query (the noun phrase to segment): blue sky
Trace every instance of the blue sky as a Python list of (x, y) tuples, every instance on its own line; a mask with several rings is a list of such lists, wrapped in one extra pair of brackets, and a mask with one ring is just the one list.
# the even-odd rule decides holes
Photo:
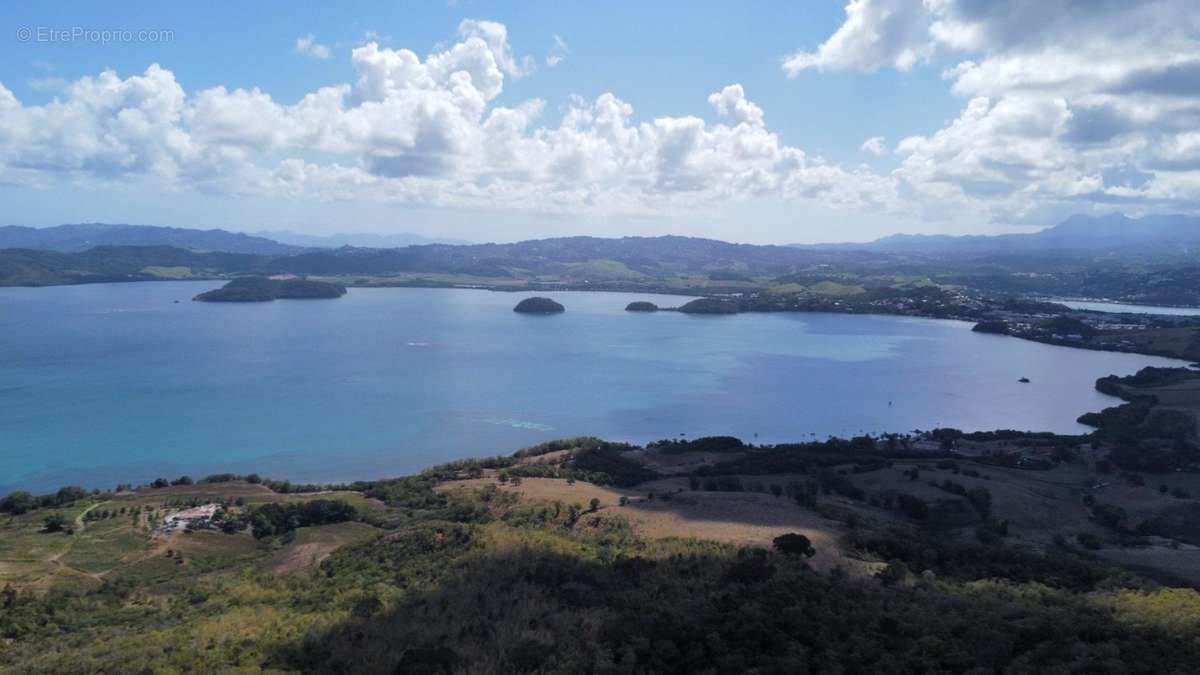
[[(1193, 210), (1189, 139), (1163, 137), (1161, 120), (1180, 112), (1179, 100), (1133, 122), (1160, 148), (1108, 138), (1073, 144), (1084, 109), (1120, 117), (1125, 105), (1108, 81), (1086, 86), (1015, 82), (980, 72), (1012, 73), (1012, 64), (1055, 58), (1058, 67), (1086, 66), (1096, 55), (1052, 52), (1055, 20), (1024, 1), (994, 15), (951, 2), (937, 15), (914, 0), (784, 3), (508, 3), (462, 1), (455, 3), (250, 3), (213, 10), (198, 3), (54, 3), (1, 9), (0, 82), (17, 102), (10, 129), (0, 126), (0, 184), (9, 223), (39, 225), (89, 220), (263, 229), (405, 231), (478, 240), (588, 233), (607, 235), (671, 232), (764, 242), (864, 239), (895, 231), (1000, 232), (1048, 224), (1069, 212)], [(369, 68), (390, 68), (390, 53), (409, 48), (422, 60), (494, 34), (494, 24), (503, 30), (503, 41), (489, 39), (485, 57), (498, 63), (503, 85), (485, 92), (472, 70), (485, 106), (445, 112), (454, 84), (440, 80), (416, 113), (409, 104), (430, 90), (379, 70), (389, 87), (368, 119), (355, 110), (368, 101), (360, 81)], [(1119, 64), (1124, 50), (1160, 44), (1145, 64), (1191, 62), (1195, 36), (1163, 44), (1162, 35), (1186, 30), (1197, 14), (1166, 3), (1154, 11), (1076, 24), (1074, 32)], [(230, 132), (277, 113), (277, 127), (301, 123), (297, 103), (325, 86), (347, 89), (327, 123), (340, 128), (318, 140), (301, 128), (268, 140)], [(73, 28), (172, 31), (171, 40), (150, 42), (38, 41), (39, 30)], [(606, 93), (633, 109), (624, 125), (638, 133), (637, 141), (620, 141), (597, 124)], [(146, 86), (183, 93), (170, 109), (154, 108), (133, 132), (120, 107), (145, 108)], [(536, 100), (541, 108), (507, 141), (487, 129), (487, 120)], [(71, 87), (110, 69), (127, 90), (102, 102)], [(238, 89), (268, 97), (271, 108), (236, 122)], [(581, 111), (586, 129), (564, 139), (562, 120)], [(481, 158), (487, 148), (510, 141), (522, 146), (503, 158)], [(1013, 38), (1023, 23), (1049, 31), (1043, 40)], [(610, 168), (562, 173), (564, 158)], [(220, 87), (223, 92), (204, 113), (197, 104), (200, 93)], [(152, 63), (170, 74), (140, 84)], [(49, 138), (31, 140), (40, 129), (52, 129), (65, 148)], [(206, 128), (205, 114), (223, 121), (220, 133)], [(352, 51), (374, 42), (379, 59)], [(726, 91), (725, 113), (708, 97)], [(1105, 176), (1144, 176), (1118, 185)], [(401, 175), (379, 167), (418, 167)], [(298, 39), (320, 47), (301, 54)], [(89, 134), (102, 138), (103, 148), (90, 147)]]

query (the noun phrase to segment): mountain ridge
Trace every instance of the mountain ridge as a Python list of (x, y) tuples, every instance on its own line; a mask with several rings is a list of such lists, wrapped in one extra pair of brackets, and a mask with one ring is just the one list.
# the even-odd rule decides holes
[(22, 249), (55, 251), (67, 253), (81, 252), (101, 246), (169, 246), (200, 251), (276, 255), (297, 253), (306, 249), (258, 236), (216, 228), (202, 229), (163, 226), (97, 223), (79, 223), (40, 228), (12, 225), (0, 226), (0, 249)]
[(1131, 247), (1169, 250), (1178, 254), (1200, 246), (1200, 217), (1181, 214), (1153, 215), (1133, 219), (1119, 212), (1102, 216), (1073, 215), (1055, 225), (1037, 232), (990, 235), (945, 235), (893, 234), (868, 242), (854, 243), (850, 242), (794, 245), (798, 248), (833, 250), (857, 250), (900, 253), (953, 253), (1026, 252), (1054, 250), (1098, 251), (1124, 249)]

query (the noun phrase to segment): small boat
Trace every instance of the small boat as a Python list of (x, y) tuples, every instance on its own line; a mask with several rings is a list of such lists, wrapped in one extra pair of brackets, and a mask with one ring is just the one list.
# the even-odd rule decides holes
[(1026, 377), (1021, 377), (1018, 381), (1018, 382), (1023, 383), (1030, 383), (1030, 379)]

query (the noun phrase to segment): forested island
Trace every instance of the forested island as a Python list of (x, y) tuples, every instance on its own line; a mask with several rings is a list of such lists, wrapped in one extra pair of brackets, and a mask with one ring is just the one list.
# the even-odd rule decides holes
[(195, 301), (210, 302), (265, 302), (281, 299), (332, 299), (341, 297), (348, 292), (343, 284), (299, 278), (239, 277), (229, 281), (224, 287), (202, 293), (194, 297)]
[(514, 308), (513, 312), (528, 314), (551, 314), (560, 313), (565, 311), (565, 307), (552, 299), (544, 297), (532, 297), (521, 300)]

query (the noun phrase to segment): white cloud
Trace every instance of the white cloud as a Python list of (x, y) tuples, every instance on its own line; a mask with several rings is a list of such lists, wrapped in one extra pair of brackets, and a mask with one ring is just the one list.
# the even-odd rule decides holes
[(325, 45), (316, 43), (314, 34), (310, 34), (296, 39), (294, 47), (294, 51), (299, 54), (304, 55), (323, 60), (330, 58), (332, 54), (330, 49)]
[(888, 153), (883, 136), (874, 136), (865, 140), (860, 147), (861, 151), (867, 152), (878, 157)]
[(533, 71), (534, 67), (532, 57), (527, 56), (518, 60), (513, 54), (511, 47), (508, 42), (506, 25), (497, 22), (473, 19), (464, 19), (459, 26), (458, 33), (460, 38), (468, 42), (474, 39), (480, 39), (484, 41), (491, 52), (496, 63), (505, 74), (515, 78), (519, 78)]
[[(0, 182), (33, 185), (61, 182), (90, 186), (136, 184), (150, 189), (423, 205), (622, 217), (700, 214), (755, 199), (800, 200), (902, 219), (1046, 222), (1053, 214), (1121, 203), (1140, 209), (1197, 210), (1200, 192), (1200, 95), (1194, 85), (1200, 72), (1197, 17), (1179, 1), (1149, 2), (1157, 11), (1105, 0), (1061, 5), (1079, 23), (1070, 46), (1053, 38), (1070, 22), (1030, 0), (1001, 5), (960, 0), (927, 0), (923, 5), (857, 0), (847, 8), (847, 24), (792, 69), (912, 69), (929, 59), (964, 106), (952, 122), (894, 144), (895, 168), (887, 173), (831, 163), (783, 142), (741, 84), (731, 84), (707, 96), (717, 121), (702, 119), (703, 99), (673, 114), (639, 119), (633, 105), (613, 92), (565, 103), (500, 98), (508, 82), (533, 72), (532, 59), (516, 57), (505, 25), (477, 19), (461, 22), (457, 40), (426, 55), (370, 42), (351, 51), (349, 81), (316, 89), (294, 102), (280, 102), (261, 89), (219, 87), (185, 93), (170, 71), (157, 65), (124, 79), (111, 70), (67, 83), (50, 103), (29, 106), (0, 84)], [(881, 135), (862, 142), (861, 151), (883, 156), (888, 146)]]
[(459, 28), (460, 40), (422, 58), (412, 51), (367, 44), (350, 52), (355, 81), (314, 90), (293, 104), (282, 104), (260, 89), (214, 87), (186, 95), (170, 71), (154, 65), (143, 75), (122, 79), (112, 71), (68, 85), (61, 100), (42, 106), (24, 105), (6, 89), (0, 89), (0, 179), (13, 180), (51, 176), (74, 181), (158, 181), (163, 188), (225, 193), (526, 210), (544, 212), (644, 215), (688, 212), (764, 195), (816, 199), (848, 206), (899, 204), (889, 179), (836, 167), (785, 144), (766, 125), (764, 111), (735, 83), (707, 98), (722, 121), (713, 125), (688, 114), (638, 121), (632, 105), (609, 92), (590, 100), (572, 98), (558, 120), (544, 120), (545, 103), (537, 99), (497, 106), (507, 78), (530, 72), (513, 54), (504, 25), (468, 19)]
[[(952, 92), (966, 100), (959, 117), (931, 134), (904, 139), (896, 150), (903, 160), (892, 175), (905, 195), (928, 215), (967, 211), (986, 219), (1014, 222), (1050, 218), (1048, 214), (1107, 207), (1118, 199), (1133, 209), (1197, 210), (1200, 205), (1200, 148), (1188, 141), (1200, 118), (1200, 11), (1188, 0), (1152, 0), (1136, 3), (1113, 0), (1012, 0), (992, 2), (973, 0), (850, 0), (843, 25), (812, 52), (799, 52), (784, 59), (784, 71), (791, 77), (806, 69), (872, 71), (889, 65), (903, 72), (926, 60), (950, 61), (943, 74)], [(1139, 175), (1133, 184), (1118, 177)]]
[(547, 66), (552, 68), (557, 66), (565, 60), (570, 51), (565, 41), (558, 35), (553, 35), (553, 41), (554, 43), (550, 51), (545, 60)]
[(851, 0), (845, 8), (846, 20), (836, 32), (813, 52), (797, 52), (785, 58), (783, 68), (791, 78), (808, 69), (852, 69), (871, 71), (890, 64), (901, 70), (908, 70), (919, 60), (927, 58), (930, 51), (926, 34), (928, 25), (927, 12), (920, 2), (913, 0)]

